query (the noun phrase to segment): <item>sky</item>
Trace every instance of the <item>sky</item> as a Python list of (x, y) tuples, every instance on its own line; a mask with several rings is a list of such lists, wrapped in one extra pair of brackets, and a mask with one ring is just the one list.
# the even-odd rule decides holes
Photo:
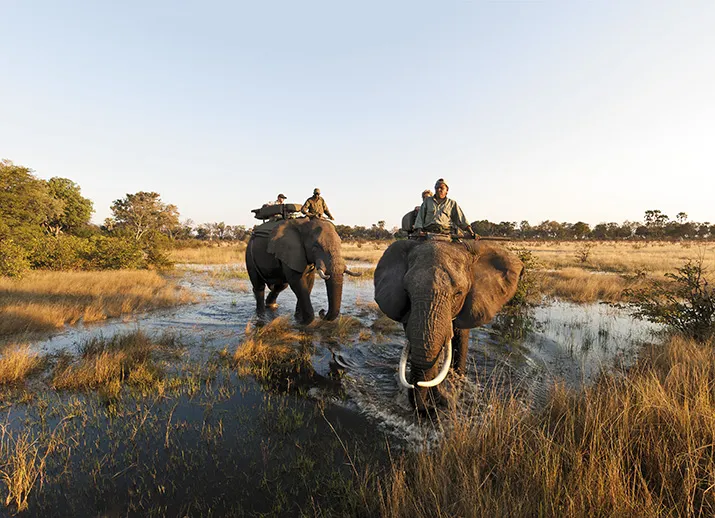
[(715, 221), (715, 2), (707, 1), (424, 1), (290, 1), (240, 2), (0, 0), (0, 157), (33, 169), (39, 178), (64, 177), (75, 181), (94, 204), (97, 224), (109, 216), (112, 201), (138, 191), (157, 191), (165, 203), (176, 204), (184, 221), (254, 225), (251, 210), (285, 192), (289, 202), (302, 203), (318, 186), (338, 224), (369, 226), (381, 220), (390, 228), (419, 203), (421, 192), (443, 176), (468, 220), (513, 221), (606, 222), (641, 221), (646, 210), (658, 209), (672, 218), (682, 210), (694, 222)]

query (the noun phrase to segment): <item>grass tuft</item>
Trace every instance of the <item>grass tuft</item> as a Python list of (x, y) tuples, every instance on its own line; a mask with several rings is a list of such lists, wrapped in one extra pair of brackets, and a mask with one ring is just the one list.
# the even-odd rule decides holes
[(37, 353), (31, 350), (28, 345), (17, 345), (7, 347), (3, 352), (0, 358), (0, 384), (8, 384), (23, 381), (26, 377), (42, 368), (44, 363)]

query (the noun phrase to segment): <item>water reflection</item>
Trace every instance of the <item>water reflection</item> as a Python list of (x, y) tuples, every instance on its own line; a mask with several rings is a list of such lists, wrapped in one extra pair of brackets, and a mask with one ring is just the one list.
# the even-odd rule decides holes
[[(472, 330), (470, 336), (468, 372), (464, 380), (460, 380), (460, 398), (466, 404), (478, 401), (485, 387), (496, 386), (508, 390), (518, 390), (533, 402), (543, 400), (551, 384), (560, 379), (571, 387), (589, 382), (603, 369), (610, 369), (613, 365), (632, 362), (640, 344), (651, 339), (655, 326), (632, 319), (622, 311), (603, 305), (580, 305), (565, 303), (548, 303), (521, 314), (502, 315), (490, 325)], [(319, 325), (305, 329), (315, 351), (311, 361), (316, 380), (308, 392), (312, 397), (327, 398), (344, 407), (370, 416), (381, 428), (405, 438), (423, 437), (424, 430), (419, 425), (409, 404), (406, 391), (399, 386), (396, 373), (399, 356), (405, 340), (401, 327), (382, 317), (373, 300), (373, 280), (357, 278), (344, 283), (342, 315), (359, 320), (360, 329), (349, 333), (322, 333)], [(247, 324), (260, 325), (262, 320), (256, 316), (254, 299), (248, 281), (237, 279), (224, 282), (211, 277), (211, 268), (200, 271), (187, 271), (182, 282), (184, 286), (202, 294), (200, 302), (187, 306), (87, 326), (81, 325), (66, 329), (35, 345), (38, 350), (49, 353), (64, 349), (74, 350), (83, 340), (100, 335), (107, 336), (139, 328), (148, 333), (173, 332), (191, 344), (190, 353), (194, 358), (205, 358), (222, 349), (233, 351), (243, 338)], [(278, 299), (279, 307), (266, 313), (264, 321), (281, 316), (292, 318), (296, 300), (291, 290), (285, 290)], [(312, 299), (316, 312), (328, 306), (324, 282), (316, 281)]]

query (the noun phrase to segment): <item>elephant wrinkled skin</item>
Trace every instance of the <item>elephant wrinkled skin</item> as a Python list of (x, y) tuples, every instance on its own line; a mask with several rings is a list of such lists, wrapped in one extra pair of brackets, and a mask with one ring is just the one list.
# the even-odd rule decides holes
[[(314, 320), (314, 312), (310, 298), (316, 272), (326, 281), (329, 308), (324, 318), (330, 320), (336, 319), (340, 312), (343, 284), (343, 273), (353, 274), (347, 270), (341, 254), (341, 241), (332, 223), (316, 218), (297, 218), (284, 221), (277, 225), (268, 237), (253, 235), (249, 241), (246, 251), (246, 265), (249, 277), (252, 284), (258, 312), (263, 313), (266, 307), (275, 307), (278, 294), (290, 285), (297, 298), (295, 317), (303, 324), (308, 324)], [(267, 284), (270, 291), (264, 301), (264, 292)]]
[(418, 410), (424, 410), (443, 399), (437, 387), (426, 387), (438, 374), (440, 353), (451, 342), (453, 352), (451, 367), (462, 374), (465, 369), (470, 329), (488, 323), (502, 307), (514, 296), (523, 268), (522, 262), (514, 255), (502, 247), (479, 241), (449, 242), (432, 240), (420, 241), (396, 241), (387, 249), (378, 263), (374, 277), (375, 299), (381, 310), (390, 318), (403, 324), (408, 342), (411, 384), (411, 398)]

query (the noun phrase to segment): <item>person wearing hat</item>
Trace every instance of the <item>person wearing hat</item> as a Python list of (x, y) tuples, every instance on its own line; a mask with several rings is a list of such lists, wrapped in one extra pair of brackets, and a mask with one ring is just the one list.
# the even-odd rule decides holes
[(327, 206), (324, 199), (320, 195), (320, 188), (315, 188), (313, 192), (313, 196), (307, 199), (301, 208), (301, 212), (311, 218), (317, 217), (321, 218), (326, 217), (332, 220), (334, 219)]
[(435, 195), (425, 198), (417, 214), (414, 226), (415, 231), (422, 232), (430, 232), (444, 234), (450, 234), (452, 226), (459, 228), (472, 237), (476, 236), (458, 204), (453, 200), (447, 197), (448, 190), (449, 190), (448, 184), (443, 178), (439, 178), (435, 184)]

